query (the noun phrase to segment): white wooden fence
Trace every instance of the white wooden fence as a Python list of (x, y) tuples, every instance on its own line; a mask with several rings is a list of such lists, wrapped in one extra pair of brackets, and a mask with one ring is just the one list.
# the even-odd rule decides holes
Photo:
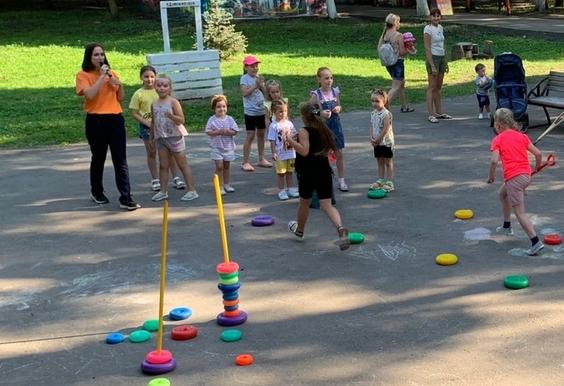
[[(156, 54), (148, 54), (146, 57), (149, 64), (155, 67), (158, 73), (165, 73), (170, 76), (173, 83), (174, 96), (182, 100), (204, 98), (223, 93), (219, 54), (218, 50), (203, 50), (203, 36), (201, 24), (201, 9), (199, 0), (185, 0), (183, 1), (161, 1), (160, 5), (163, 34), (164, 53)], [(171, 52), (169, 37), (167, 8), (193, 6), (196, 24), (197, 50), (193, 51)]]

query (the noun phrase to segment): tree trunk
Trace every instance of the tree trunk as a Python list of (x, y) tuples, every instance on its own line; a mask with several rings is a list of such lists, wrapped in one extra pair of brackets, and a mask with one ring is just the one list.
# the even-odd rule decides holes
[(546, 10), (546, 0), (535, 0), (535, 7), (537, 11), (542, 12)]
[(417, 15), (420, 16), (429, 16), (430, 12), (427, 2), (427, 0), (418, 0), (416, 1), (417, 7)]
[(112, 18), (117, 18), (118, 16), (118, 9), (117, 0), (108, 0), (109, 7)]
[(327, 0), (327, 8), (328, 16), (331, 20), (335, 20), (337, 16), (337, 12), (335, 2), (334, 0)]

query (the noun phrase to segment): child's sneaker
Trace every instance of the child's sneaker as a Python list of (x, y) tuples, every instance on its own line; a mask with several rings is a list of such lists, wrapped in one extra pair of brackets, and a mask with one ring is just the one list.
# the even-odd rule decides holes
[(282, 201), (288, 200), (289, 199), (288, 192), (287, 194), (286, 190), (280, 190), (278, 194), (278, 198)]
[(223, 187), (221, 188), (220, 189), (220, 194), (223, 196), (227, 194), (227, 193), (224, 187)]
[(189, 191), (180, 199), (183, 201), (190, 201), (198, 198), (199, 196), (197, 192), (195, 191)]
[(349, 191), (349, 187), (348, 186), (344, 180), (343, 178), (343, 180), (339, 182), (339, 190), (342, 192), (347, 192)]
[(544, 248), (544, 244), (540, 241), (539, 241), (526, 251), (527, 255), (532, 256), (536, 255), (539, 252)]
[(180, 190), (186, 188), (186, 184), (185, 182), (181, 180), (181, 178), (177, 176), (173, 178), (173, 183), (175, 188)]
[(480, 120), (482, 120), (484, 118), (483, 113), (479, 113), (478, 118)]
[(151, 187), (153, 191), (160, 191), (161, 186), (160, 184), (160, 180), (158, 179), (153, 179), (151, 182)]
[(299, 196), (299, 192), (297, 188), (296, 187), (292, 187), (288, 189), (288, 196), (291, 198), (298, 198)]
[(348, 230), (342, 226), (338, 228), (339, 242), (339, 247), (341, 251), (348, 249), (350, 246), (350, 241), (348, 235)]
[(160, 191), (159, 192), (155, 194), (152, 198), (152, 201), (158, 202), (163, 200), (168, 199), (168, 192), (164, 192)]
[(304, 238), (304, 233), (297, 230), (298, 225), (297, 221), (293, 221), (295, 220), (288, 222), (288, 228), (290, 232), (291, 232), (297, 237), (301, 240), (305, 239)]
[(235, 192), (235, 189), (230, 185), (224, 185), (224, 188), (227, 193), (231, 193)]
[(383, 184), (387, 181), (383, 179), (379, 179), (368, 187), (372, 190), (381, 189), (383, 185)]
[(512, 227), (504, 228), (503, 226), (499, 226), (496, 228), (496, 232), (507, 236), (513, 236), (514, 234)]

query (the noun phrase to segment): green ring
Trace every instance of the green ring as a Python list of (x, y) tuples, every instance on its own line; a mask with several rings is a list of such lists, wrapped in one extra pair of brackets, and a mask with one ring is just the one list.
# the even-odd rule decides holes
[(155, 319), (151, 319), (153, 320), (148, 320), (143, 323), (143, 330), (150, 331), (148, 332), (153, 332), (158, 331), (159, 323), (159, 321)]
[(378, 199), (386, 197), (386, 191), (382, 189), (372, 189), (368, 191), (367, 196), (368, 198), (373, 199)]
[(239, 276), (239, 272), (237, 271), (227, 274), (219, 274), (219, 277), (222, 279), (231, 279)]
[(521, 275), (509, 275), (511, 276), (506, 276), (504, 279), (504, 286), (509, 289), (521, 289), (525, 288), (529, 286), (529, 281), (527, 276)]
[(354, 232), (350, 232), (349, 235), (349, 240), (351, 244), (358, 244), (362, 243), (365, 239), (365, 237), (362, 233)]
[(220, 338), (222, 341), (227, 342), (232, 342), (240, 340), (242, 336), (242, 332), (240, 330), (236, 329), (226, 329), (221, 333)]
[(169, 380), (165, 378), (155, 378), (148, 383), (148, 386), (170, 386), (171, 384)]
[(239, 282), (239, 278), (237, 277), (233, 277), (235, 278), (227, 279), (219, 279), (219, 282), (224, 285), (230, 285), (235, 284)]
[(132, 332), (131, 332), (129, 336), (129, 338), (130, 342), (135, 343), (139, 343), (144, 342), (150, 339), (151, 335), (149, 331), (143, 330), (136, 330)]

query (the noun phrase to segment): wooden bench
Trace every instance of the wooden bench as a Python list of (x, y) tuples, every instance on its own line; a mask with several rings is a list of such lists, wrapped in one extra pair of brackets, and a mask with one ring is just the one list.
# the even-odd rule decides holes
[(553, 121), (549, 115), (547, 108), (564, 110), (564, 72), (550, 71), (549, 75), (543, 79), (534, 87), (530, 91), (528, 95), (528, 104), (542, 107), (547, 118), (548, 126), (542, 134), (533, 142), (536, 143), (553, 129), (564, 122), (564, 111), (557, 116)]

